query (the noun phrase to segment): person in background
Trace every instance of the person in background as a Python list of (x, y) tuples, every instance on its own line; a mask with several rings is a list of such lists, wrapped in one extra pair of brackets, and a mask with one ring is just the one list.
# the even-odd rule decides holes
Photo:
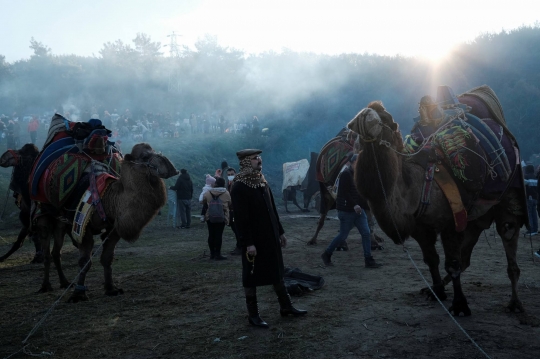
[(32, 144), (36, 144), (37, 140), (37, 132), (40, 124), (38, 119), (37, 116), (33, 116), (28, 125), (27, 129), (29, 133), (30, 137), (30, 140)]
[(215, 184), (216, 179), (210, 175), (206, 173), (205, 184), (202, 189), (202, 191), (199, 197), (199, 202), (203, 205), (201, 213), (200, 221), (203, 222), (205, 221), (205, 216), (208, 206), (203, 203), (203, 200), (204, 194), (213, 188)]
[(528, 235), (534, 235), (538, 234), (538, 219), (537, 206), (538, 202), (537, 181), (535, 174), (534, 166), (530, 164), (525, 166), (524, 171), (525, 186), (527, 199), (527, 204), (529, 219), (529, 230), (525, 233)]
[[(536, 177), (537, 181), (537, 210), (539, 214), (540, 212), (540, 208), (538, 208), (538, 204), (540, 201), (539, 202), (540, 192), (538, 187), (540, 184), (540, 166), (538, 166), (537, 171)], [(540, 249), (535, 252), (534, 253), (535, 256), (539, 258), (540, 258)]]
[[(236, 228), (236, 224), (234, 218), (234, 211), (232, 207), (229, 210), (229, 224), (235, 236), (236, 240), (235, 248), (229, 253), (232, 255), (242, 255), (242, 248), (239, 242)], [(232, 166), (226, 169), (227, 176), (226, 176), (228, 183), (227, 187), (229, 192), (231, 192), (234, 179), (236, 175), (236, 171)]]
[(349, 157), (349, 167), (342, 172), (339, 179), (336, 206), (340, 223), (340, 229), (338, 234), (332, 241), (326, 250), (321, 254), (321, 258), (326, 266), (332, 266), (331, 257), (336, 247), (346, 240), (352, 228), (356, 227), (361, 235), (362, 239), (362, 245), (364, 253), (365, 265), (366, 268), (377, 268), (381, 265), (376, 263), (371, 254), (371, 236), (366, 214), (363, 208), (367, 208), (367, 202), (359, 195), (354, 182), (354, 174), (353, 170), (357, 155), (355, 154)]
[(208, 237), (208, 243), (211, 255), (209, 259), (218, 260), (223, 260), (228, 258), (222, 255), (221, 256), (222, 237), (225, 226), (229, 224), (229, 209), (231, 205), (231, 195), (225, 187), (225, 182), (223, 178), (220, 177), (216, 179), (214, 187), (212, 188), (203, 195), (203, 204), (209, 205), (213, 200), (218, 198), (221, 201), (223, 213), (223, 222), (213, 222), (210, 216), (211, 210), (207, 210), (205, 216), (205, 220), (207, 224), (209, 234)]
[(189, 229), (191, 224), (191, 201), (193, 194), (193, 184), (189, 175), (186, 169), (181, 169), (180, 174), (176, 182), (175, 186), (170, 187), (170, 189), (177, 191), (177, 213), (180, 218), (181, 222), (181, 226), (178, 228), (185, 229)]
[(284, 281), (284, 270), (283, 257), (281, 248), (286, 246), (287, 242), (275, 205), (273, 196), (269, 186), (262, 173), (262, 165), (261, 150), (253, 149), (248, 149), (237, 152), (237, 156), (240, 161), (240, 170), (234, 179), (231, 194), (237, 228), (238, 239), (243, 249), (242, 262), (242, 283), (244, 287), (249, 324), (259, 327), (266, 328), (270, 326), (259, 316), (256, 286), (273, 285), (274, 290), (277, 295), (280, 306), (280, 315), (285, 316), (291, 315), (296, 316), (305, 315), (307, 311), (297, 309), (293, 306)]

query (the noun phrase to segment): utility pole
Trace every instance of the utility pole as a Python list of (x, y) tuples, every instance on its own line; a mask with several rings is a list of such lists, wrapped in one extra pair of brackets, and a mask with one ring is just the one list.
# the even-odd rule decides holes
[(171, 35), (167, 35), (170, 39), (169, 45), (164, 45), (164, 47), (169, 47), (169, 52), (171, 60), (172, 58), (171, 70), (169, 74), (168, 85), (168, 91), (180, 93), (180, 67), (178, 63), (180, 57), (180, 53), (179, 46), (177, 42), (177, 37), (182, 35), (177, 34), (173, 31)]
[(170, 38), (170, 40), (169, 45), (164, 45), (166, 46), (170, 47), (169, 48), (170, 57), (180, 57), (180, 54), (178, 45), (176, 40), (177, 36), (183, 36), (176, 34), (173, 30), (172, 34), (166, 36)]

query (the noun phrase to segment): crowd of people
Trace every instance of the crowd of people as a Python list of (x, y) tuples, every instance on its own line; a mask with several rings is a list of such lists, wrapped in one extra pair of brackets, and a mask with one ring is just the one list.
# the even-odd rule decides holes
[(188, 119), (179, 113), (173, 114), (169, 112), (139, 112), (134, 114), (128, 109), (121, 111), (114, 109), (110, 111), (106, 110), (98, 111), (94, 109), (81, 111), (76, 114), (56, 109), (51, 113), (41, 115), (19, 116), (16, 112), (9, 116), (0, 114), (0, 143), (5, 142), (7, 148), (17, 148), (28, 142), (36, 143), (38, 136), (45, 137), (47, 132), (52, 114), (58, 112), (67, 119), (73, 121), (86, 121), (92, 118), (100, 119), (105, 127), (111, 130), (115, 140), (126, 140), (147, 141), (153, 138), (179, 138), (187, 135), (198, 134), (220, 134), (229, 133), (252, 134), (261, 134), (261, 128), (259, 120), (255, 115), (251, 120), (238, 118), (234, 121), (227, 119), (224, 114), (208, 113), (197, 114), (191, 113)]

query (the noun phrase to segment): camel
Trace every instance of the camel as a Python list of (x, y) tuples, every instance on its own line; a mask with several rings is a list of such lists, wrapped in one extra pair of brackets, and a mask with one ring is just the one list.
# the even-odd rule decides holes
[[(164, 156), (155, 152), (148, 143), (139, 143), (134, 146), (130, 154), (127, 154), (121, 164), (121, 177), (109, 185), (101, 200), (106, 218), (105, 222), (95, 210), (79, 245), (79, 264), (81, 271), (76, 287), (69, 300), (73, 302), (88, 300), (86, 293), (85, 278), (91, 266), (91, 256), (94, 244), (94, 235), (101, 234), (103, 241), (103, 249), (100, 260), (104, 270), (105, 284), (105, 294), (111, 296), (123, 294), (123, 290), (115, 286), (112, 277), (112, 263), (117, 242), (122, 238), (129, 242), (135, 242), (139, 237), (143, 229), (157, 214), (167, 201), (166, 188), (163, 179), (179, 174), (173, 164)], [(60, 250), (63, 244), (63, 233), (70, 230), (70, 226), (62, 225), (44, 216), (44, 220), (38, 217), (37, 224), (45, 255), (45, 273), (40, 292), (46, 292), (52, 290), (49, 280), (49, 274), (51, 258), (50, 248), (50, 236), (54, 233), (54, 247), (52, 256), (58, 271), (61, 287), (66, 288), (69, 284), (61, 269)], [(56, 210), (63, 211), (62, 207)]]
[[(456, 224), (452, 208), (437, 182), (433, 181), (428, 205), (421, 216), (415, 215), (420, 206), (426, 168), (407, 158), (401, 154), (404, 148), (403, 139), (398, 125), (380, 101), (373, 101), (349, 122), (348, 127), (359, 134), (364, 147), (357, 160), (355, 174), (355, 182), (361, 195), (367, 199), (381, 229), (397, 244), (402, 244), (409, 237), (415, 239), (421, 247), (424, 262), (428, 265), (433, 283), (432, 290), (441, 301), (447, 298), (444, 289), (445, 283), (441, 278), (439, 271), (439, 256), (435, 248), (437, 235), (440, 234), (445, 256), (444, 266), (447, 273), (447, 279), (453, 283), (454, 297), (449, 311), (455, 316), (463, 315), (470, 316), (471, 312), (461, 286), (461, 274), (469, 267), (472, 251), (482, 231), (489, 228), (494, 221), (497, 231), (502, 239), (508, 263), (507, 271), (511, 284), (512, 295), (506, 310), (523, 312), (524, 308), (518, 296), (517, 285), (520, 273), (516, 258), (517, 247), (520, 228), (527, 223), (526, 205), (524, 212), (520, 198), (524, 197), (522, 188), (508, 187), (501, 193), (497, 204), (486, 208), (486, 212), (477, 218), (468, 221), (463, 231), (456, 231)], [(520, 171), (519, 157), (514, 171)], [(480, 108), (473, 108), (471, 113), (480, 112)], [(435, 171), (441, 170), (439, 161)], [(514, 137), (505, 131), (505, 136)], [(515, 211), (516, 204), (521, 213)]]
[(0, 257), (0, 262), (4, 261), (12, 255), (17, 250), (22, 247), (27, 236), (30, 235), (35, 247), (35, 255), (30, 263), (43, 263), (43, 254), (38, 236), (34, 233), (30, 233), (30, 208), (31, 204), (27, 182), (34, 161), (39, 153), (38, 148), (32, 144), (26, 144), (19, 150), (7, 150), (0, 158), (0, 167), (13, 167), (13, 172), (12, 179), (10, 183), (10, 189), (14, 191), (20, 211), (19, 217), (22, 227), (18, 235), (16, 240), (9, 251), (4, 255)]

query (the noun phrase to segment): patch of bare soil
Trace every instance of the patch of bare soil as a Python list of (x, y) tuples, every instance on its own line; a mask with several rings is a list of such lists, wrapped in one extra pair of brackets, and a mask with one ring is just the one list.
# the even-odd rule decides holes
[[(29, 340), (23, 351), (21, 342), (64, 291), (59, 289), (47, 294), (37, 294), (43, 274), (42, 265), (30, 265), (33, 246), (29, 243), (0, 266), (0, 299), (2, 314), (0, 325), (0, 357), (21, 358), (39, 354), (43, 357), (66, 358), (428, 358), (484, 358), (483, 354), (468, 339), (437, 302), (427, 301), (420, 291), (425, 285), (403, 249), (386, 240), (384, 250), (374, 252), (375, 259), (385, 265), (379, 269), (365, 269), (359, 234), (351, 232), (348, 252), (336, 252), (333, 257), (335, 267), (323, 268), (320, 255), (338, 230), (338, 221), (328, 220), (316, 247), (306, 246), (316, 227), (316, 218), (290, 217), (283, 213), (282, 220), (290, 245), (284, 250), (285, 266), (297, 267), (307, 273), (324, 276), (326, 283), (322, 289), (293, 299), (296, 306), (310, 312), (303, 318), (282, 318), (279, 314), (279, 306), (271, 287), (259, 288), (260, 315), (272, 325), (270, 330), (254, 328), (248, 324), (241, 283), (240, 258), (232, 255), (222, 262), (209, 261), (206, 243), (207, 228), (195, 219), (191, 229), (179, 230), (166, 225), (164, 215), (154, 221), (135, 244), (121, 242), (117, 248), (113, 268), (115, 281), (126, 293), (117, 297), (106, 297), (103, 291), (103, 272), (97, 256), (87, 278), (90, 301), (74, 304), (67, 303), (69, 294), (62, 298), (45, 322)], [(463, 288), (473, 314), (469, 317), (460, 317), (456, 320), (491, 358), (540, 358), (540, 261), (533, 263), (529, 240), (520, 240), (518, 258), (521, 269), (519, 293), (526, 309), (526, 314), (505, 313), (511, 291), (506, 272), (506, 259), (500, 238), (488, 229), (474, 250), (471, 267), (462, 276)], [(63, 264), (68, 279), (74, 278), (78, 272), (77, 251), (69, 242), (63, 248)], [(409, 240), (407, 246), (414, 260), (429, 281), (430, 277), (415, 241)], [(0, 251), (6, 252), (17, 234), (13, 231), (1, 234)], [(227, 252), (234, 247), (233, 233), (226, 227), (224, 248)], [(453, 289), (447, 288), (448, 300), (443, 303), (450, 307)], [(53, 271), (51, 282), (58, 289), (57, 275)], [(539, 238), (533, 238), (534, 250), (540, 246)]]

